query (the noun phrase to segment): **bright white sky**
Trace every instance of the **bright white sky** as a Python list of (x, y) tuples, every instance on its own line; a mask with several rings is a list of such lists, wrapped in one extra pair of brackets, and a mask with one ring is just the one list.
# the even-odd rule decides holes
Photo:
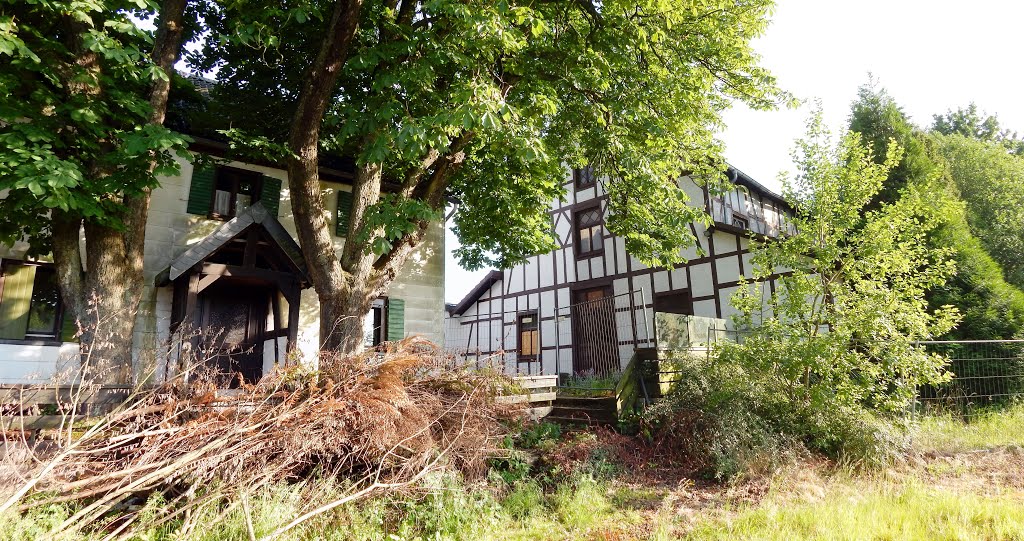
[[(1011, 0), (863, 0), (856, 2), (829, 0), (779, 0), (770, 28), (754, 45), (783, 88), (809, 102), (820, 98), (827, 123), (836, 131), (844, 126), (858, 87), (866, 82), (870, 71), (919, 126), (931, 123), (931, 115), (974, 102), (985, 112), (998, 114), (1001, 125), (1024, 133), (1024, 66), (1019, 58), (1023, 46), (1021, 26), (1024, 21), (1024, 4)], [(770, 112), (753, 112), (741, 107), (725, 114), (727, 128), (721, 136), (726, 145), (726, 160), (768, 187), (778, 189), (778, 172), (790, 169), (790, 151), (794, 140), (803, 134), (808, 108)], [(446, 239), (446, 302), (458, 302), (487, 271), (469, 272), (459, 267), (451, 252), (459, 245), (449, 230)]]

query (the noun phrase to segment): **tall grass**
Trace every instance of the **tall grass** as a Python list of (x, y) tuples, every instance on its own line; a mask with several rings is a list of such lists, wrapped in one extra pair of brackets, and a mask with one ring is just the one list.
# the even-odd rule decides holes
[(773, 541), (794, 540), (913, 540), (1024, 539), (1024, 515), (1020, 498), (1004, 497), (1000, 498), (930, 489), (919, 482), (913, 481), (905, 484), (852, 482), (834, 486), (818, 501), (793, 502), (784, 500), (771, 501), (733, 515), (701, 523), (684, 538), (690, 541), (705, 541), (735, 539)]
[(966, 419), (953, 414), (941, 415), (926, 415), (922, 417), (914, 434), (914, 446), (921, 451), (948, 452), (948, 453), (1007, 446), (1024, 446), (1024, 402), (1005, 409), (995, 410), (974, 415)]
[[(450, 474), (440, 474), (429, 478), (413, 492), (402, 495), (390, 495), (348, 505), (303, 524), (277, 538), (283, 541), (314, 540), (322, 541), (503, 540), (531, 540), (603, 538), (602, 532), (641, 522), (639, 514), (614, 507), (610, 498), (608, 485), (587, 476), (580, 476), (547, 492), (534, 482), (521, 482), (502, 495), (486, 485), (467, 486)], [(321, 500), (329, 501), (344, 491), (328, 482), (321, 482), (315, 487), (279, 484), (259, 490), (247, 498), (247, 508), (222, 502), (205, 507), (187, 521), (179, 520), (138, 532), (137, 538), (149, 541), (168, 541), (184, 539), (200, 541), (236, 541), (265, 536)], [(27, 541), (47, 538), (47, 532), (75, 512), (71, 507), (48, 506), (17, 516), (12, 513), (0, 516), (0, 540)], [(98, 541), (103, 535), (78, 532), (63, 538), (69, 541)], [(146, 504), (158, 510), (162, 503), (157, 495)]]

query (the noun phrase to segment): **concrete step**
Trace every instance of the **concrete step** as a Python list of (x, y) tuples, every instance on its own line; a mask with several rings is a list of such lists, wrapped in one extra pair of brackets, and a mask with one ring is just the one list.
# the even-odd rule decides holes
[(591, 409), (601, 409), (601, 408), (614, 410), (616, 407), (616, 401), (615, 397), (589, 397), (569, 396), (558, 394), (556, 399), (554, 405), (558, 406), (586, 408)]
[(554, 407), (548, 417), (553, 417), (597, 421), (614, 423), (617, 418), (616, 413), (613, 411), (592, 409), (590, 410)]
[(584, 418), (568, 417), (549, 415), (543, 419), (547, 422), (559, 424), (566, 430), (570, 430), (574, 428), (600, 426), (615, 427), (615, 421), (601, 420)]

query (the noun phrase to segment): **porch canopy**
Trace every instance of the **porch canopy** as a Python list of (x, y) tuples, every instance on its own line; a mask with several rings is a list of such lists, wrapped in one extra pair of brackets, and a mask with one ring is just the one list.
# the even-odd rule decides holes
[(169, 267), (155, 278), (156, 287), (174, 285), (171, 322), (173, 331), (188, 323), (196, 331), (213, 331), (223, 335), (215, 345), (227, 354), (229, 350), (236, 352), (243, 347), (257, 350), (258, 356), (250, 361), (252, 376), (262, 373), (263, 352), (272, 353), (275, 363), (281, 359), (277, 338), (287, 336), (287, 350), (291, 351), (296, 345), (301, 290), (311, 285), (300, 247), (275, 217), (258, 200), (173, 260)]

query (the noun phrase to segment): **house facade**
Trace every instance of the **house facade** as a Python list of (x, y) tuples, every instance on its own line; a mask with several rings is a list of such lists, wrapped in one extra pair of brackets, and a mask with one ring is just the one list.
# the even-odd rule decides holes
[[(720, 195), (685, 176), (677, 184), (689, 196), (690, 204), (700, 206), (713, 218), (713, 225), (689, 224), (698, 245), (681, 250), (686, 262), (667, 268), (649, 268), (626, 252), (624, 240), (611, 234), (604, 225), (608, 201), (602, 185), (587, 168), (566, 172), (565, 198), (553, 202), (549, 211), (558, 247), (550, 253), (533, 256), (511, 269), (491, 271), (460, 303), (446, 306), (445, 348), (473, 362), (494, 362), (510, 373), (547, 374), (609, 374), (624, 368), (636, 347), (652, 347), (656, 344), (654, 312), (687, 315), (691, 341), (707, 342), (709, 328), (728, 329), (730, 317), (738, 312), (730, 303), (743, 275), (751, 275), (750, 240), (759, 236), (775, 236), (792, 231), (791, 211), (783, 199), (735, 168), (727, 170), (732, 185)], [(758, 283), (767, 295), (775, 290), (775, 278)]]
[[(196, 138), (192, 151), (205, 156), (198, 166), (180, 159), (180, 175), (160, 179), (160, 186), (154, 190), (146, 229), (144, 257), (145, 288), (134, 331), (135, 378), (160, 377), (162, 357), (175, 333), (190, 333), (185, 347), (201, 347), (210, 361), (250, 382), (282, 363), (315, 360), (319, 342), (319, 309), (317, 297), (310, 285), (295, 229), (284, 167), (271, 163), (249, 163), (224, 159), (228, 149), (221, 143)], [(26, 243), (0, 247), (0, 383), (46, 383), (68, 377), (80, 362), (74, 322), (65, 317), (52, 263), (26, 260)], [(443, 226), (434, 225), (384, 297), (377, 300), (364, 322), (367, 346), (416, 334), (440, 343), (443, 329)], [(336, 254), (343, 248), (351, 197), (351, 174), (343, 170), (321, 168), (322, 195), (335, 233)]]

